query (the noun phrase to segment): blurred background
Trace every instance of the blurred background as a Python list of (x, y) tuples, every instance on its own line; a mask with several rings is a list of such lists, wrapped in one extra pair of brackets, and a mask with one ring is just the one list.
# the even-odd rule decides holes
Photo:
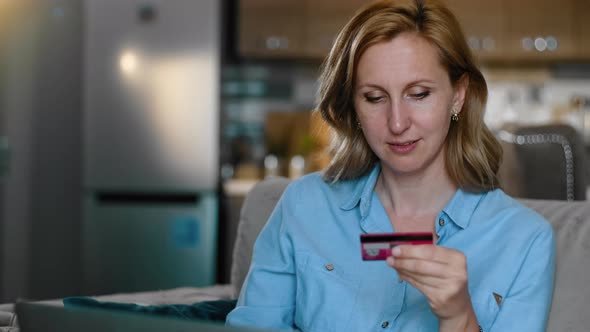
[[(280, 175), (294, 178), (322, 168), (329, 158), (321, 152), (331, 139), (320, 120), (310, 112), (315, 102), (319, 69), (338, 30), (366, 0), (0, 0), (0, 303), (21, 298), (38, 299), (228, 283), (232, 249), (240, 207), (247, 191), (264, 176)], [(515, 197), (574, 200), (586, 200), (590, 173), (584, 163), (590, 152), (590, 2), (586, 0), (446, 0), (458, 17), (487, 80), (490, 92), (485, 120), (505, 146), (505, 161), (500, 171), (504, 189)]]

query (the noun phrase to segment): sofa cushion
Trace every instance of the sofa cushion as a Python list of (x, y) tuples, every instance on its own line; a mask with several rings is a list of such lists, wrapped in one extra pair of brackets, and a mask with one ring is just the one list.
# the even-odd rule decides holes
[[(587, 313), (590, 296), (590, 287), (586, 287), (590, 276), (590, 205), (587, 201), (567, 202), (569, 201), (519, 199), (520, 202), (541, 214), (551, 223), (555, 232), (556, 244), (556, 271), (553, 301), (547, 331), (586, 331), (590, 325), (590, 317)], [(232, 284), (235, 288), (235, 297), (239, 292), (248, 270), (254, 241), (290, 180), (283, 178), (274, 178), (262, 181), (255, 186), (247, 196), (242, 209), (240, 223), (234, 251), (232, 270)]]
[(254, 243), (263, 226), (264, 226), (282, 193), (290, 181), (283, 177), (271, 177), (257, 183), (250, 191), (247, 195), (242, 206), (234, 248), (232, 259), (232, 266), (230, 280), (233, 287), (233, 297), (237, 298), (242, 285), (249, 268)]
[(122, 311), (155, 316), (170, 317), (185, 319), (213, 321), (224, 322), (228, 313), (236, 307), (236, 300), (219, 300), (198, 302), (191, 304), (173, 304), (151, 305), (139, 305), (135, 303), (125, 303), (117, 302), (99, 301), (89, 297), (68, 297), (63, 300), (64, 307), (85, 307), (116, 311)]
[(1, 304), (0, 307), (0, 329), (3, 328), (5, 329), (0, 331), (11, 331), (10, 329), (17, 326), (16, 315), (14, 311), (15, 310), (14, 306), (15, 305), (11, 303), (9, 304)]
[(586, 331), (590, 325), (590, 315), (587, 315), (590, 296), (590, 287), (587, 286), (590, 279), (590, 204), (586, 202), (572, 202), (548, 200), (519, 200), (524, 204), (535, 210), (546, 218), (552, 225), (555, 233), (556, 245), (556, 266), (555, 285), (551, 311), (549, 319), (547, 331)]

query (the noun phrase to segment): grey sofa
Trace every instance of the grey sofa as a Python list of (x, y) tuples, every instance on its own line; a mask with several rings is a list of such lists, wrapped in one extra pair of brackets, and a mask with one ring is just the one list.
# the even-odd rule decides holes
[(499, 172), (500, 181), (506, 193), (514, 197), (524, 197), (538, 199), (565, 200), (585, 200), (588, 181), (590, 181), (587, 164), (590, 160), (586, 160), (585, 142), (579, 132), (570, 125), (562, 124), (530, 125), (511, 125), (506, 125), (497, 134), (503, 149), (503, 160)]
[[(573, 202), (550, 200), (519, 200), (546, 217), (552, 224), (556, 233), (557, 255), (556, 259), (557, 267), (554, 297), (547, 331), (590, 331), (590, 288), (587, 283), (590, 279), (590, 202), (584, 201)], [(200, 288), (180, 288), (162, 291), (102, 296), (95, 297), (102, 301), (130, 302), (144, 304), (162, 304), (179, 303), (188, 304), (207, 300), (236, 298), (247, 272), (250, 261), (253, 243), (279, 198), (289, 181), (284, 178), (271, 178), (259, 182), (247, 195), (242, 208), (234, 249), (231, 276), (231, 284)], [(17, 322), (14, 316), (12, 304), (0, 305), (0, 331), (18, 331)], [(60, 300), (46, 301), (56, 305), (62, 304)]]

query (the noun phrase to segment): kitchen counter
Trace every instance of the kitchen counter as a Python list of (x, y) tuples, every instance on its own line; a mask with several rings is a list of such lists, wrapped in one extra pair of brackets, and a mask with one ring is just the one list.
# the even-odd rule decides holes
[(229, 197), (242, 197), (246, 195), (246, 193), (252, 189), (256, 183), (260, 181), (260, 179), (232, 179), (224, 182), (223, 187), (224, 193)]

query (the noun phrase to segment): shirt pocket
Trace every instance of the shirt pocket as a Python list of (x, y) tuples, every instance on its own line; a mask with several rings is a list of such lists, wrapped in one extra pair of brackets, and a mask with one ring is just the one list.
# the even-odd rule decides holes
[(339, 331), (347, 331), (359, 289), (359, 280), (352, 272), (350, 268), (311, 253), (297, 253), (297, 282), (295, 324), (300, 328), (306, 331), (320, 331), (324, 332)]
[[(501, 306), (502, 300), (503, 295), (499, 293), (489, 289), (478, 289), (471, 294), (472, 302), (478, 321), (479, 325), (482, 327), (483, 331), (489, 331), (491, 326), (496, 318), (499, 312)], [(500, 304), (497, 302), (500, 301)]]

